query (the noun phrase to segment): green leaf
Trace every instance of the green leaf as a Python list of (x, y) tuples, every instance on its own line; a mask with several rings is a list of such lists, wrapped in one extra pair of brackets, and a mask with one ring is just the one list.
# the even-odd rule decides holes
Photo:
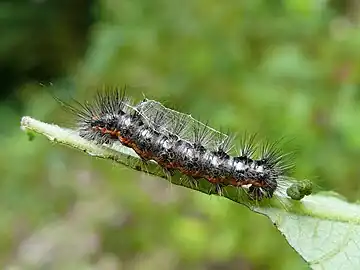
[[(360, 206), (356, 204), (350, 204), (338, 195), (330, 192), (307, 196), (301, 200), (293, 200), (284, 195), (280, 195), (274, 198), (259, 203), (248, 200), (245, 196), (241, 197), (230, 189), (225, 192), (223, 196), (238, 203), (246, 205), (250, 210), (267, 216), (290, 244), (309, 265), (313, 269), (360, 269)], [(96, 145), (78, 136), (76, 131), (41, 122), (30, 117), (24, 116), (21, 121), (21, 126), (24, 131), (30, 131), (44, 135), (52, 141), (78, 149), (96, 157), (113, 160), (125, 166), (169, 180), (155, 162), (142, 167), (138, 157), (131, 149), (118, 145), (110, 147)], [(196, 187), (190, 185), (189, 181), (182, 181), (180, 173), (171, 177), (171, 183), (193, 189), (205, 193), (209, 193), (209, 183), (203, 181)], [(302, 196), (308, 194), (311, 186), (307, 180), (298, 185), (292, 185), (287, 191), (293, 198), (298, 199), (296, 195)], [(216, 195), (215, 191), (210, 193)]]

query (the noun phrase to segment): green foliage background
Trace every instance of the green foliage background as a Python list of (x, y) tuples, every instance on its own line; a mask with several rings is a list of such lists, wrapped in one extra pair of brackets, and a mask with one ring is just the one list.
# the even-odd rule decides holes
[(209, 120), (214, 127), (230, 128), (234, 132), (258, 132), (261, 137), (276, 139), (282, 136), (293, 138), (288, 149), (298, 148), (294, 177), (312, 179), (323, 190), (334, 190), (354, 201), (359, 197), (360, 120), (359, 116), (360, 44), (358, 1), (294, 0), (273, 1), (257, 0), (229, 1), (126, 0), (118, 1), (64, 1), (0, 2), (1, 17), (0, 64), (2, 87), (0, 110), (1, 123), (0, 136), (1, 147), (0, 156), (0, 265), (54, 269), (306, 269), (306, 265), (290, 247), (267, 219), (223, 198), (212, 197), (173, 186), (168, 183), (62, 147), (52, 145), (40, 136), (30, 143), (18, 127), (21, 115), (29, 115), (43, 121), (66, 125), (72, 122), (52, 98), (52, 94), (80, 99), (90, 98), (97, 88), (106, 85), (129, 85), (129, 94), (137, 98), (143, 94), (203, 120)]

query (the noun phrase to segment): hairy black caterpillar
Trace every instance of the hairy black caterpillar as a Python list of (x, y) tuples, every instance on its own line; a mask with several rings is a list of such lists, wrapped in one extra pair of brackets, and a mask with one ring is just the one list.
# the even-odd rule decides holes
[(201, 179), (205, 179), (211, 183), (219, 194), (222, 194), (222, 187), (229, 186), (244, 189), (251, 199), (259, 201), (265, 198), (272, 198), (279, 187), (282, 180), (288, 178), (288, 173), (294, 164), (289, 162), (288, 155), (281, 152), (277, 141), (273, 143), (256, 144), (254, 135), (249, 136), (245, 135), (241, 141), (241, 148), (238, 155), (230, 155), (233, 147), (233, 138), (227, 134), (224, 134), (193, 118), (189, 115), (172, 110), (153, 100), (145, 99), (138, 104), (132, 103), (125, 93), (125, 89), (114, 88), (99, 91), (93, 101), (82, 103), (75, 101), (74, 106), (59, 100), (67, 110), (76, 115), (77, 119), (77, 129), (81, 137), (99, 144), (110, 144), (114, 142), (119, 142), (123, 145), (133, 149), (143, 161), (153, 160), (159, 164), (163, 169), (171, 174), (176, 170), (191, 178), (195, 183)]

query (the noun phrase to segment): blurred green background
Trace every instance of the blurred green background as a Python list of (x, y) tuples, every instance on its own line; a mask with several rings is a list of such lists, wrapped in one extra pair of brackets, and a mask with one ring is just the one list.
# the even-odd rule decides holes
[(323, 190), (335, 190), (353, 202), (360, 196), (360, 113), (360, 34), (359, 27), (360, 5), (358, 0), (237, 0), (229, 1), (197, 0), (188, 1), (146, 0), (54, 1), (0, 1), (0, 75), (1, 79), (0, 106), (1, 127), (0, 132), (1, 149), (0, 154), (0, 266), (14, 269), (306, 269), (306, 265), (267, 219), (223, 198), (212, 197), (185, 189), (151, 177), (49, 142), (39, 135), (31, 143), (19, 128), (21, 115), (29, 115), (43, 121), (69, 126), (71, 119), (52, 98), (52, 93), (67, 98), (90, 99), (97, 87), (130, 85), (129, 94), (140, 99), (142, 94), (210, 122), (215, 127), (229, 128), (235, 132), (251, 131), (271, 139), (287, 136), (293, 138), (288, 150), (297, 149), (295, 177), (312, 179)]

